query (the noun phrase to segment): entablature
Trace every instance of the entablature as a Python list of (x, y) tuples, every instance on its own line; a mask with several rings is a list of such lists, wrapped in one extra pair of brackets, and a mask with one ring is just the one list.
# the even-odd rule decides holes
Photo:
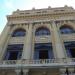
[(12, 21), (16, 20), (23, 21), (21, 20), (29, 21), (27, 20), (32, 20), (45, 19), (53, 19), (62, 18), (71, 17), (75, 17), (75, 11), (73, 12), (66, 12), (54, 13), (47, 13), (43, 14), (45, 13), (40, 14), (36, 14), (26, 15), (13, 15), (7, 16), (7, 20), (10, 21), (11, 21), (14, 20)]
[(54, 20), (55, 23), (62, 24), (73, 23), (74, 25), (75, 21), (75, 18), (74, 17), (70, 18), (72, 17), (68, 18), (61, 19), (63, 18), (57, 19), (51, 19), (41, 20), (29, 21), (9, 21), (7, 25), (12, 25), (10, 26), (19, 25), (32, 25), (30, 24), (34, 25), (47, 24), (51, 24)]

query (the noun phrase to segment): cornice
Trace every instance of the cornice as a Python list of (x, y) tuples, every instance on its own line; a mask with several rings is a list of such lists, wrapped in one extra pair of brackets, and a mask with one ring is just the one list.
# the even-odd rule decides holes
[(75, 12), (64, 12), (62, 13), (52, 13), (42, 14), (38, 14), (34, 15), (36, 14), (32, 15), (15, 15), (7, 16), (8, 21), (13, 20), (25, 20), (32, 19), (36, 19), (49, 18), (53, 18), (51, 19), (55, 18), (66, 17), (73, 16), (74, 17), (75, 16)]

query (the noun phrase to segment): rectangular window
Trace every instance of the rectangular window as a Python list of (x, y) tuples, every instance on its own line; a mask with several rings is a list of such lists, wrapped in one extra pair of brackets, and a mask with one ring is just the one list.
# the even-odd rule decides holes
[(75, 58), (75, 42), (73, 41), (69, 42), (64, 42), (65, 47), (66, 51), (68, 57)]
[(50, 43), (37, 43), (39, 44), (35, 44), (34, 57), (34, 59), (50, 59), (54, 58), (54, 56), (52, 46)]
[(8, 45), (4, 59), (7, 60), (16, 60), (21, 58), (23, 48), (23, 44), (11, 44), (13, 45)]

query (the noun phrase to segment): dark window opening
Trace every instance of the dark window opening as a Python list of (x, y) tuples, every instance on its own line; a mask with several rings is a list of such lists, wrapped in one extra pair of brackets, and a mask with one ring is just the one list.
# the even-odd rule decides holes
[(73, 49), (70, 49), (72, 58), (75, 58), (75, 48), (71, 48)]
[(65, 42), (65, 46), (68, 57), (70, 57), (75, 58), (75, 42), (73, 41), (71, 42)]
[(40, 50), (39, 53), (39, 59), (48, 59), (49, 58), (48, 55), (48, 50)]
[(8, 60), (16, 60), (18, 55), (18, 52), (17, 51), (14, 51), (10, 52), (10, 54)]

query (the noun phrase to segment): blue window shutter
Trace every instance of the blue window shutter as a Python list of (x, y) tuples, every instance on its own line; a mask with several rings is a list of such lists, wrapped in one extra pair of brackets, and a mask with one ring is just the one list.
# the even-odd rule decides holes
[(48, 58), (50, 59), (54, 58), (53, 51), (52, 50), (48, 50)]
[(71, 54), (70, 49), (65, 50), (67, 51), (68, 58), (69, 57), (71, 57)]
[(39, 59), (39, 50), (35, 50), (34, 55), (34, 59)]
[(5, 55), (5, 59), (7, 59), (8, 60), (10, 56), (10, 52), (7, 52), (6, 57)]

